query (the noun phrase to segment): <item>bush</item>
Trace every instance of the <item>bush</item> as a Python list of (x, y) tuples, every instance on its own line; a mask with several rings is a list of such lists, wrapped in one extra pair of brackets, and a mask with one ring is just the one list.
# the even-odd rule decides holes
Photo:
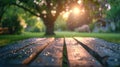
[(19, 15), (13, 15), (15, 16), (8, 17), (4, 19), (3, 18), (2, 25), (3, 28), (6, 27), (10, 30), (8, 30), (9, 34), (21, 34), (23, 32), (24, 28), (26, 25), (23, 19), (18, 16)]
[(89, 24), (90, 30), (92, 32), (94, 28), (95, 24), (93, 22)]
[(116, 30), (114, 31), (119, 32), (120, 32), (120, 20), (116, 22)]
[(30, 17), (26, 19), (27, 27), (25, 29), (26, 32), (44, 32), (45, 31), (45, 27), (43, 22), (40, 18), (33, 16), (31, 17)]

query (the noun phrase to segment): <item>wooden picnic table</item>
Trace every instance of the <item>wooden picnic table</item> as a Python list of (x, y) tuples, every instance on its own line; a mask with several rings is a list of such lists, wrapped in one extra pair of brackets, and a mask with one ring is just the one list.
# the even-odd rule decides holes
[[(45, 67), (43, 66), (58, 67), (67, 67), (65, 66), (72, 67), (109, 67), (120, 66), (120, 60), (119, 55), (120, 57), (119, 51), (117, 52), (116, 50), (111, 50), (109, 46), (107, 47), (108, 46), (103, 47), (103, 45), (100, 41), (100, 44), (98, 39), (98, 41), (94, 41), (93, 39), (87, 38), (75, 37), (73, 38), (32, 38), (21, 41), (19, 41), (10, 45), (0, 48), (0, 66), (3, 65), (3, 66), (7, 64), (8, 65), (19, 65), (34, 66), (38, 66)], [(114, 58), (113, 53), (116, 55)], [(113, 59), (113, 61), (109, 60), (112, 59)], [(117, 61), (115, 60), (116, 58), (117, 60)], [(116, 51), (114, 52), (112, 51)], [(110, 54), (111, 52), (112, 54)]]

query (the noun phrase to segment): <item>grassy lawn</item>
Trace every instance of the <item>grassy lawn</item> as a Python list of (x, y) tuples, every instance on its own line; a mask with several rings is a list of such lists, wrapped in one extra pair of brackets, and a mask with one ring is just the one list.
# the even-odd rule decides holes
[[(120, 34), (119, 36), (120, 33), (85, 33), (71, 32), (54, 32), (57, 34), (51, 37), (57, 37), (57, 38), (60, 37), (94, 37), (103, 39), (111, 42), (118, 43), (120, 44)], [(0, 46), (3, 46), (9, 43), (13, 43), (17, 41), (29, 38), (38, 37), (49, 37), (51, 36), (44, 36), (44, 33), (30, 33), (26, 32), (20, 35), (0, 35)]]

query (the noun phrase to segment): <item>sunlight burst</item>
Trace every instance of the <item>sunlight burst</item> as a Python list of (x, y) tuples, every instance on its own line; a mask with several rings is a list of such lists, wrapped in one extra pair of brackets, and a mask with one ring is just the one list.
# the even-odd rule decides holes
[(74, 8), (73, 9), (73, 13), (75, 14), (79, 14), (80, 13), (80, 9), (76, 7)]

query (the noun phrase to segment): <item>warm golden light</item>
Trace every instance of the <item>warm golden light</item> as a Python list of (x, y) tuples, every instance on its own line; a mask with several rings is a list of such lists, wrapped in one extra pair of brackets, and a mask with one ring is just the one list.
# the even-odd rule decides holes
[(74, 8), (73, 9), (73, 13), (75, 14), (79, 14), (80, 13), (80, 9), (76, 7)]
[(83, 13), (85, 13), (85, 10), (83, 9), (80, 11)]
[(63, 18), (66, 19), (69, 17), (69, 12), (65, 12), (63, 15)]
[(83, 2), (80, 0), (78, 0), (78, 4), (81, 4)]

